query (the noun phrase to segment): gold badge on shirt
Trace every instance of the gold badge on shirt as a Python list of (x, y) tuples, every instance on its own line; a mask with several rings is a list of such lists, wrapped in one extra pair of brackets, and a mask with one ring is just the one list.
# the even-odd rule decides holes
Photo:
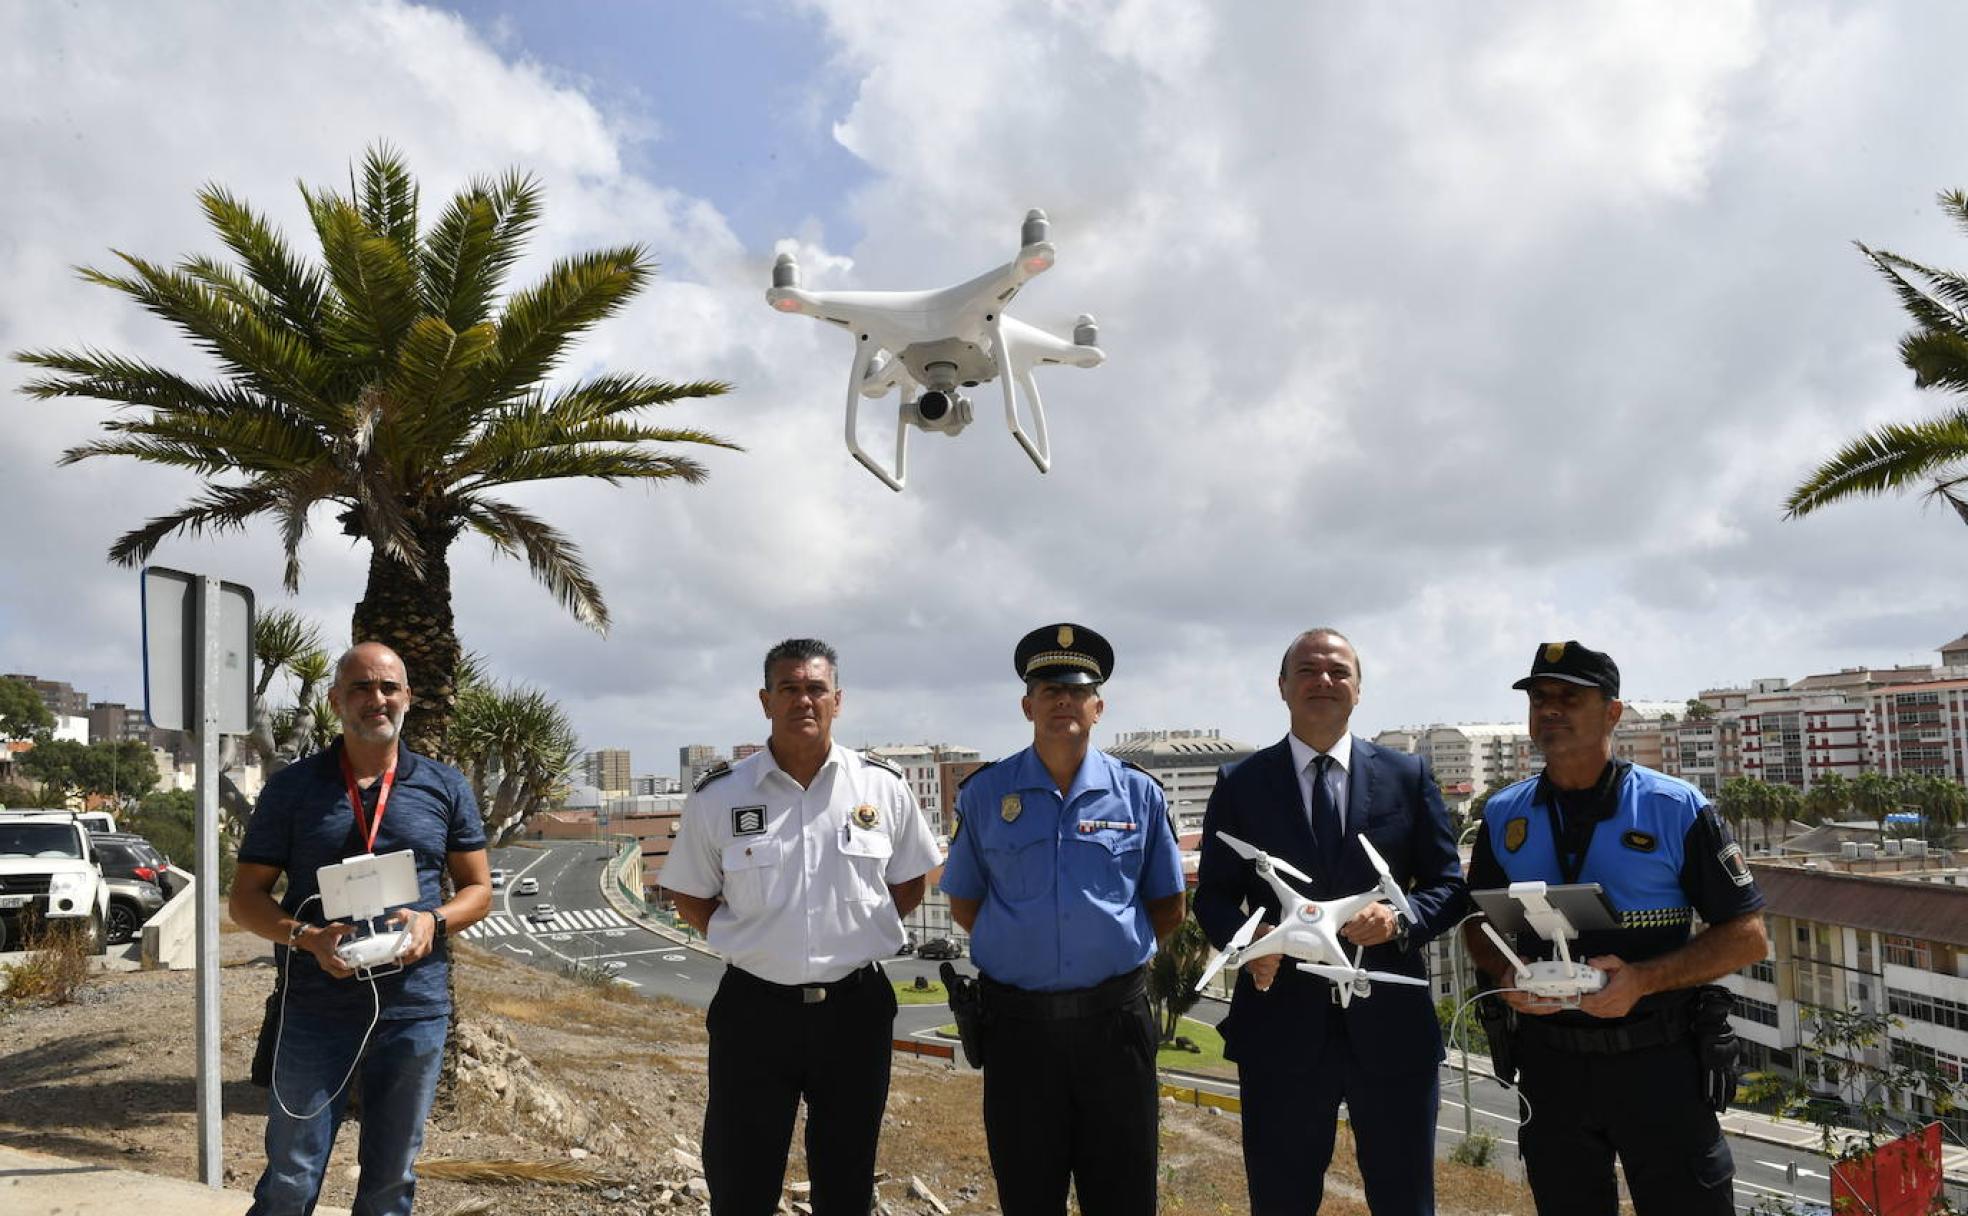
[(1505, 826), (1504, 843), (1506, 850), (1513, 853), (1520, 849), (1527, 840), (1529, 827), (1528, 818), (1516, 817), (1508, 821)]
[(871, 804), (864, 803), (855, 807), (852, 812), (852, 817), (855, 824), (865, 830), (872, 830), (879, 824), (879, 813), (876, 807)]
[(1014, 822), (1022, 812), (1022, 804), (1020, 796), (1016, 794), (1007, 794), (1001, 799), (1000, 808), (1001, 819), (1008, 823)]

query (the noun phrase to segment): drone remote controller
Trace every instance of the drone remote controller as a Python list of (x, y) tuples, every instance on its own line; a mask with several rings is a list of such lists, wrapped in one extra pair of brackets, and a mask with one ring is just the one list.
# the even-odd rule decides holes
[(1606, 973), (1585, 963), (1552, 961), (1543, 961), (1530, 964), (1516, 975), (1515, 985), (1526, 992), (1539, 997), (1563, 1000), (1576, 998), (1600, 991), (1606, 984)]
[(364, 979), (376, 974), (385, 974), (397, 969), (396, 964), (409, 949), (410, 935), (406, 928), (393, 931), (346, 939), (336, 949), (337, 957)]

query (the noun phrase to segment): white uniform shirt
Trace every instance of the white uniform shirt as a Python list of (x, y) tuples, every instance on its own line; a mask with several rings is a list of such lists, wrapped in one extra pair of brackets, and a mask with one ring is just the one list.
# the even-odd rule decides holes
[(1352, 738), (1351, 734), (1342, 734), (1329, 753), (1322, 753), (1293, 734), (1288, 734), (1288, 744), (1297, 773), (1302, 809), (1308, 817), (1311, 811), (1315, 761), (1321, 755), (1329, 755), (1333, 760), (1335, 769), (1327, 779), (1335, 798), (1343, 831), (1351, 826), (1347, 822), (1350, 792), (1350, 773)]
[(729, 962), (762, 979), (787, 985), (831, 982), (874, 960), (896, 955), (905, 937), (889, 888), (923, 876), (942, 859), (905, 780), (836, 743), (809, 787), (803, 789), (777, 765), (768, 747), (733, 765), (729, 774), (704, 783), (686, 802), (677, 836), (659, 877), (663, 887), (700, 898), (723, 897), (710, 921), (707, 942)]

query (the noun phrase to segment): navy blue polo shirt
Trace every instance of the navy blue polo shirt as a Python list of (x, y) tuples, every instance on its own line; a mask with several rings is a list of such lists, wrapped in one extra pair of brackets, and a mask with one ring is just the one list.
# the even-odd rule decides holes
[[(317, 870), (368, 850), (359, 836), (341, 765), (341, 741), (293, 763), (265, 784), (238, 850), (239, 862), (277, 867), (287, 875), (287, 888), (280, 905), (288, 915), (318, 926), (325, 923), (318, 900), (297, 912), (318, 891)], [(372, 851), (379, 855), (410, 848), (415, 856), (420, 893), (412, 907), (428, 911), (442, 903), (440, 881), (450, 853), (482, 850), (488, 845), (479, 810), (466, 778), (454, 768), (399, 748), (394, 782)], [(327, 977), (309, 952), (276, 944), (276, 965), (288, 966), (288, 1003), (331, 1015), (368, 1016), (373, 1003), (366, 981)], [(441, 939), (424, 959), (376, 983), (383, 1019), (409, 1019), (448, 1014), (448, 943)], [(381, 781), (362, 792), (365, 814), (372, 817)]]

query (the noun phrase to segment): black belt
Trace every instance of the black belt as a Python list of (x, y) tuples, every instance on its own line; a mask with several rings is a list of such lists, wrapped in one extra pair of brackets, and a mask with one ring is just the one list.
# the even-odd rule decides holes
[(766, 980), (734, 966), (727, 967), (727, 976), (751, 990), (793, 1003), (810, 1004), (820, 1003), (885, 975), (878, 963), (869, 963), (841, 978), (823, 983), (803, 985), (785, 985)]
[(1057, 992), (1033, 991), (999, 983), (986, 976), (979, 976), (986, 1016), (1032, 1021), (1062, 1020), (1092, 1016), (1123, 1006), (1146, 992), (1146, 966), (1142, 965), (1088, 988)]
[(1517, 1031), (1526, 1041), (1551, 1050), (1576, 1054), (1619, 1054), (1672, 1043), (1688, 1037), (1691, 1023), (1684, 1007), (1656, 1012), (1640, 1020), (1606, 1027), (1551, 1024), (1536, 1015), (1520, 1015), (1517, 1020)]

